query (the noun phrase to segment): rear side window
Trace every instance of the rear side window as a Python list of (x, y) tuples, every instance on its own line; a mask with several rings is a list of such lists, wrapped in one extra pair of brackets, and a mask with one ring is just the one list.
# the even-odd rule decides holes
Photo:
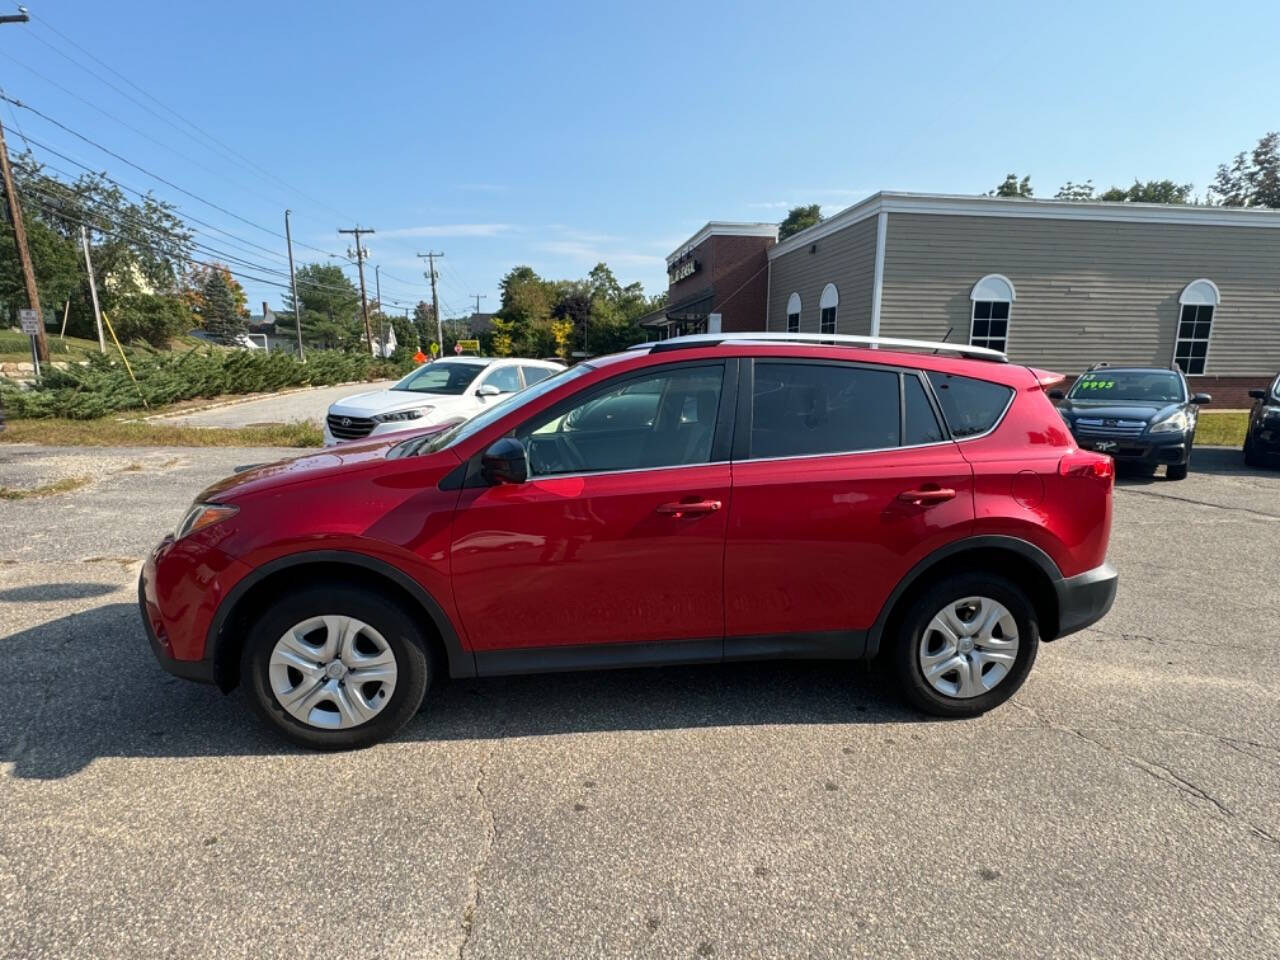
[(1006, 386), (972, 378), (929, 371), (928, 376), (937, 396), (952, 435), (958, 439), (982, 434), (993, 428), (1000, 419), (1009, 403), (1013, 390)]
[(900, 442), (898, 372), (854, 367), (840, 364), (775, 363), (760, 361), (755, 364), (750, 457), (755, 458), (784, 457), (850, 452), (897, 447)]
[(530, 386), (546, 378), (551, 375), (553, 371), (544, 367), (526, 366), (520, 366), (526, 386)]
[(935, 443), (943, 440), (943, 433), (932, 406), (918, 377), (914, 375), (905, 375), (904, 382), (905, 428), (904, 445), (913, 445)]

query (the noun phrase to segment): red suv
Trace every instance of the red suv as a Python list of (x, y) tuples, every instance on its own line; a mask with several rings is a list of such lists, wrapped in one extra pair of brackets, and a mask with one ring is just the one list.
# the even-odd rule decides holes
[(207, 489), (143, 566), (139, 600), (155, 654), (170, 672), (230, 689), (242, 683), (260, 714), (295, 741), (318, 748), (360, 747), (394, 734), (418, 709), (435, 678), (763, 658), (885, 659), (910, 702), (935, 716), (972, 717), (1010, 698), (1030, 671), (1039, 643), (1079, 630), (1104, 616), (1115, 597), (1116, 573), (1105, 561), (1111, 519), (1113, 464), (1106, 456), (1079, 450), (1044, 390), (1061, 379), (978, 348), (849, 337), (760, 334), (677, 338), (576, 365), (453, 427), (362, 442), (242, 472)]

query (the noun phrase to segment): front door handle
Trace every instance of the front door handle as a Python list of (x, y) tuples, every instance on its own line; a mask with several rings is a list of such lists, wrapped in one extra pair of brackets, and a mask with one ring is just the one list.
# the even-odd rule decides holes
[(955, 489), (934, 487), (925, 489), (915, 489), (904, 491), (897, 496), (899, 500), (918, 505), (926, 505), (948, 501), (955, 498), (956, 494)]
[(663, 504), (656, 508), (659, 514), (668, 515), (678, 518), (703, 515), (713, 513), (721, 509), (722, 503), (718, 500), (701, 499)]

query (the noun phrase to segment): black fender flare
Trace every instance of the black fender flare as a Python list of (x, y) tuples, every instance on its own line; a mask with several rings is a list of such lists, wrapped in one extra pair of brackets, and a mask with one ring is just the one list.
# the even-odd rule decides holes
[(256, 568), (233, 587), (220, 603), (207, 631), (204, 659), (210, 662), (216, 682), (225, 690), (230, 689), (218, 655), (222, 631), (228, 619), (239, 603), (253, 588), (272, 575), (291, 568), (313, 564), (335, 564), (359, 567), (386, 579), (402, 589), (419, 604), (431, 620), (439, 635), (447, 657), (450, 676), (457, 678), (474, 677), (476, 673), (474, 654), (464, 649), (451, 621), (435, 598), (420, 584), (390, 563), (355, 552), (343, 550), (307, 550), (281, 557)]
[(1064, 579), (1062, 573), (1050, 556), (1034, 544), (1017, 537), (1000, 535), (981, 535), (969, 537), (947, 544), (922, 559), (902, 578), (886, 600), (868, 634), (866, 656), (870, 658), (877, 655), (885, 628), (894, 609), (899, 601), (919, 580), (940, 563), (961, 553), (983, 549), (998, 549), (1018, 555), (1039, 569), (1055, 587)]

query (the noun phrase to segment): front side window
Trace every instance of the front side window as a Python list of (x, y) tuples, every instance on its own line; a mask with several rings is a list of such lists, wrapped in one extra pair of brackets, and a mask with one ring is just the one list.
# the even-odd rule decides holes
[(709, 462), (722, 389), (723, 365), (681, 368), (637, 378), (564, 407), (556, 407), (521, 426), (514, 434), (526, 447), (532, 477), (679, 466)]
[(820, 332), (824, 334), (834, 334), (836, 330), (838, 305), (839, 301), (838, 290), (834, 284), (828, 283), (822, 292), (820, 303)]
[(786, 329), (788, 333), (795, 333), (799, 331), (802, 306), (801, 298), (798, 293), (792, 292), (788, 300), (786, 314)]
[(953, 437), (957, 439), (979, 435), (991, 430), (999, 421), (1008, 407), (1013, 394), (1011, 387), (973, 378), (930, 371), (928, 375)]
[(518, 392), (521, 388), (517, 365), (510, 365), (495, 369), (484, 379), (484, 385), (497, 387), (502, 394)]
[(825, 364), (760, 361), (755, 364), (750, 447), (751, 458), (791, 457), (884, 449), (898, 446), (900, 437), (898, 372), (835, 364)]
[(1209, 344), (1213, 320), (1220, 297), (1217, 286), (1210, 280), (1202, 278), (1191, 282), (1183, 290), (1179, 298), (1180, 312), (1174, 356), (1175, 362), (1186, 375), (1199, 375), (1205, 372)]

